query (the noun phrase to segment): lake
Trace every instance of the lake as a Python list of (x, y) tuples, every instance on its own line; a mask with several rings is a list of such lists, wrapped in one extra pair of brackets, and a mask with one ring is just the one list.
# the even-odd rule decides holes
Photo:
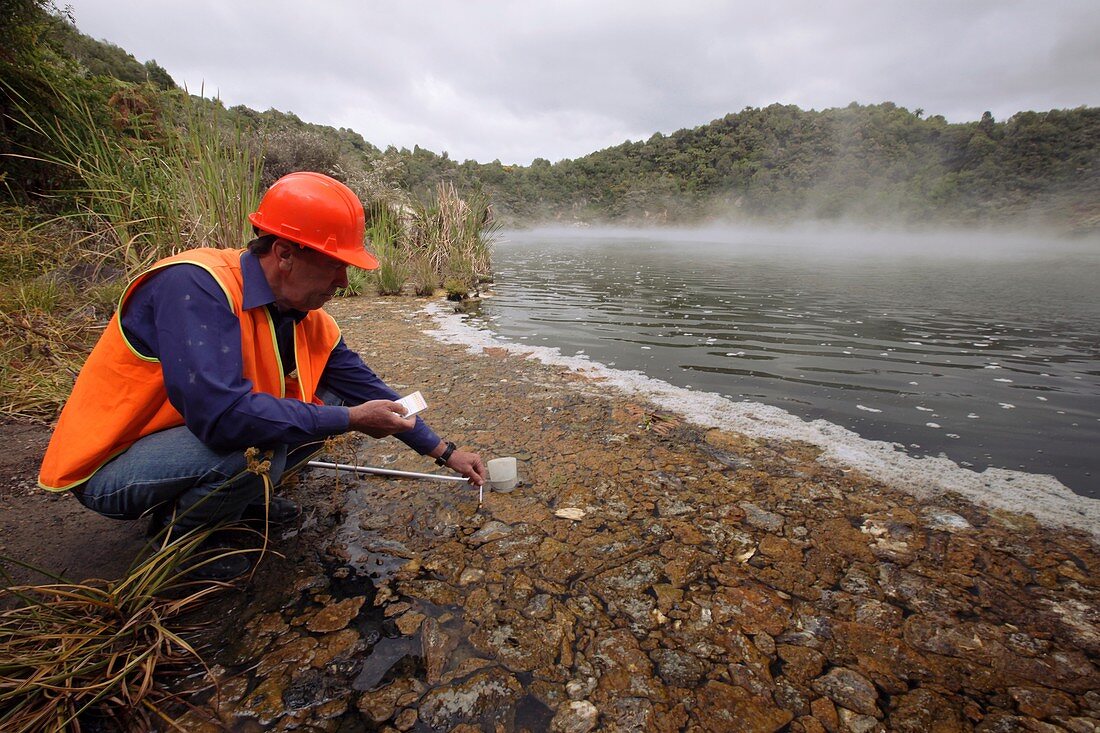
[(832, 229), (744, 230), (714, 228), (690, 230), (552, 229), (505, 233), (495, 245), (495, 291), (466, 322), (500, 340), (546, 347), (700, 393), (713, 393), (733, 402), (767, 405), (808, 421), (824, 420), (872, 441), (886, 441), (910, 456), (940, 456), (976, 473), (991, 467), (1052, 476), (1079, 495), (1099, 498), (1100, 456), (1100, 240), (1065, 241), (1029, 235), (957, 234), (906, 234)]

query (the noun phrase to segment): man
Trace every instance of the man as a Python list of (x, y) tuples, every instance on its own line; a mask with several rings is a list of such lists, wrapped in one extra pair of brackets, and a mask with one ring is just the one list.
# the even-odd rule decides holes
[[(419, 417), (407, 418), (396, 394), (346, 346), (333, 319), (320, 308), (347, 284), (346, 266), (375, 269), (379, 262), (364, 249), (364, 213), (360, 201), (348, 187), (320, 173), (291, 173), (274, 183), (250, 218), (258, 236), (245, 251), (196, 249), (164, 259), (134, 280), (120, 299), (120, 307), (90, 355), (63, 410), (43, 461), (38, 484), (52, 491), (72, 490), (82, 504), (108, 517), (128, 520), (151, 514), (153, 531), (168, 525), (173, 535), (254, 515), (284, 522), (298, 515), (298, 506), (278, 497), (264, 509), (264, 478), (248, 470), (247, 448), (257, 447), (270, 456), (269, 478), (275, 486), (284, 473), (317, 449), (326, 437), (354, 430), (378, 438), (392, 435), (481, 486), (487, 473), (480, 457), (441, 440)], [(249, 560), (233, 553), (196, 569), (197, 576), (218, 579), (234, 577), (248, 570)]]

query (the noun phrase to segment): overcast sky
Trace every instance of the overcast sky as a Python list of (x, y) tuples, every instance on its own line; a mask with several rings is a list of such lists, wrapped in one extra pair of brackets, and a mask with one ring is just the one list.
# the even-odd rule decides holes
[(1019, 111), (1100, 105), (1100, 0), (760, 0), (753, 2), (614, 0), (426, 0), (378, 2), (363, 0), (142, 0), (56, 0), (70, 7), (78, 27), (88, 35), (120, 45), (141, 61), (156, 59), (179, 84), (234, 105), (289, 111), (310, 122), (352, 128), (378, 147), (419, 145), (456, 159), (528, 164), (534, 158), (574, 158), (615, 144), (703, 124), (729, 113), (779, 102), (815, 109), (889, 101), (955, 122), (978, 119), (987, 109), (1000, 121)]

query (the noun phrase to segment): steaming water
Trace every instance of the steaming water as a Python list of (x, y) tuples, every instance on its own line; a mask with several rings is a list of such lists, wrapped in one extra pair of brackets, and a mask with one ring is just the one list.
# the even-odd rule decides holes
[[(1085, 497), (1099, 497), (1100, 439), (1100, 243), (957, 235), (917, 236), (834, 232), (545, 230), (507, 234), (494, 251), (495, 293), (466, 324), (517, 345), (551, 347), (565, 357), (574, 356), (681, 388), (670, 400), (686, 412), (755, 410), (759, 424), (795, 416), (813, 423), (818, 438), (852, 459), (851, 447), (862, 440), (890, 442), (889, 452), (948, 458), (921, 462), (917, 474), (934, 469), (960, 485), (984, 470), (977, 484), (1001, 492), (1025, 485), (1064, 494), (1063, 485)], [(1044, 482), (985, 468), (1054, 476)], [(796, 421), (778, 432), (803, 438)], [(878, 448), (873, 463), (890, 462)]]

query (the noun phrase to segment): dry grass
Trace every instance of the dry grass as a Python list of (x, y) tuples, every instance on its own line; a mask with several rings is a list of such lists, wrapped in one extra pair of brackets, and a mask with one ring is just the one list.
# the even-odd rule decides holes
[(195, 585), (186, 581), (185, 573), (206, 560), (197, 550), (209, 533), (197, 533), (160, 548), (136, 564), (126, 576), (115, 582), (93, 580), (75, 584), (55, 576), (53, 584), (8, 586), (0, 594), (0, 600), (16, 599), (24, 605), (0, 613), (0, 730), (17, 732), (79, 730), (82, 716), (111, 717), (124, 730), (147, 730), (175, 727), (166, 708), (185, 704), (180, 694), (166, 689), (165, 679), (203, 662), (195, 648), (169, 625), (196, 607), (225, 584)]

